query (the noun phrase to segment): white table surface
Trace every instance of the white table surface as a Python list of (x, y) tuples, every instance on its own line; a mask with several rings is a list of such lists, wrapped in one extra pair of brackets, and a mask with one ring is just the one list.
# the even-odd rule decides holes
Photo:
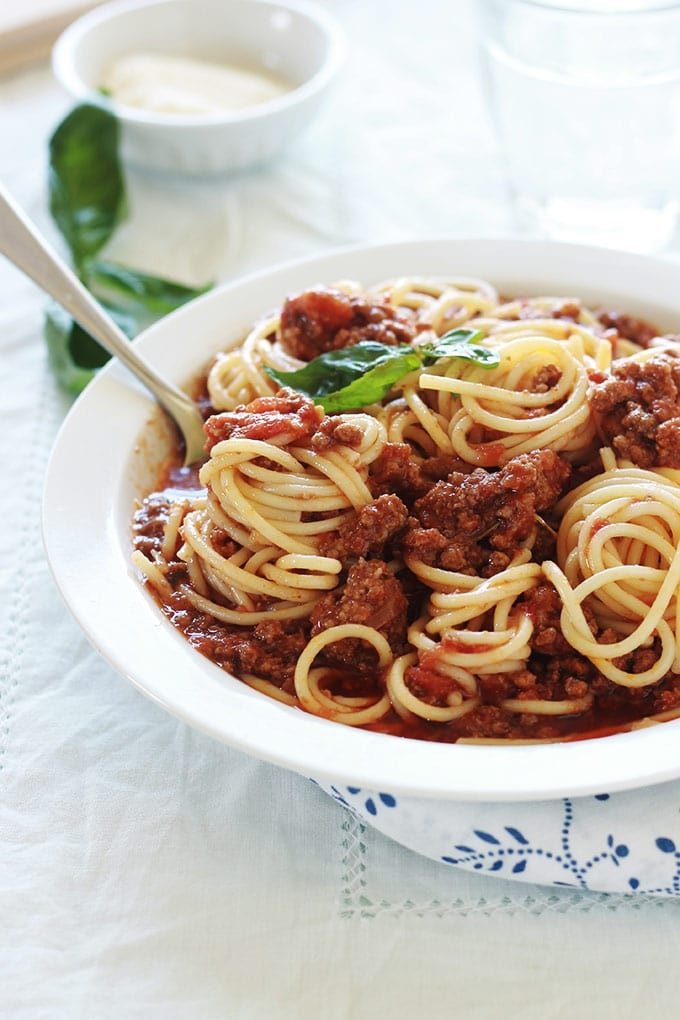
[[(0, 1015), (8, 1020), (219, 1020), (339, 1020), (380, 1016), (540, 1020), (677, 1016), (680, 903), (677, 899), (610, 895), (539, 887), (469, 873), (422, 859), (367, 828), (310, 782), (217, 744), (160, 711), (99, 659), (61, 603), (43, 558), (39, 519), (41, 486), (50, 446), (69, 403), (49, 374), (42, 332), (43, 296), (4, 260), (0, 266), (2, 528), (0, 532)], [(513, 232), (502, 174), (475, 71), (473, 3), (325, 0), (347, 26), (353, 50), (342, 84), (320, 120), (273, 166), (227, 182), (190, 185), (129, 173), (132, 218), (114, 240), (113, 254), (138, 266), (198, 283), (210, 276), (225, 278), (346, 243), (438, 236), (496, 236)], [(36, 222), (53, 235), (45, 201), (46, 139), (70, 105), (43, 65), (0, 79), (0, 177)]]

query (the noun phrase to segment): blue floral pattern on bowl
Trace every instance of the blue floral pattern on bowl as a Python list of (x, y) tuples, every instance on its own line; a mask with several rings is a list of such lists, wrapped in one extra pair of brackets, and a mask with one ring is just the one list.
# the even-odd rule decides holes
[(320, 787), (357, 817), (408, 848), (446, 865), (525, 882), (594, 891), (680, 896), (680, 783), (671, 783), (645, 790), (542, 802), (474, 803), (425, 799), (316, 781)]

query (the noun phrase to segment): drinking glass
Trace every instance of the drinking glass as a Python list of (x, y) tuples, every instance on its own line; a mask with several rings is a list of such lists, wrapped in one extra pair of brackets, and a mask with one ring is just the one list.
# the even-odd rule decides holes
[(677, 224), (680, 194), (680, 2), (609, 2), (602, 0), (482, 0), (482, 44), (484, 77), (509, 184), (520, 225), (526, 232), (560, 239), (591, 242), (646, 252), (661, 249), (671, 241)]

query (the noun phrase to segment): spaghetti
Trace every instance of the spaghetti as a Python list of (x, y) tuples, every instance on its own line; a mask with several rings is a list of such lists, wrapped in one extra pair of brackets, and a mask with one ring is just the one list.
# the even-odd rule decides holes
[[(217, 356), (206, 377), (208, 458), (192, 488), (182, 492), (173, 471), (136, 512), (133, 559), (164, 610), (198, 650), (257, 690), (315, 715), (350, 725), (437, 741), (543, 741), (598, 735), (680, 716), (680, 343), (637, 320), (584, 306), (573, 298), (502, 299), (489, 282), (463, 278), (391, 280), (369, 291), (349, 282), (303, 292), (257, 324), (240, 346)], [(317, 395), (280, 382), (322, 362), (331, 372), (349, 350), (359, 355), (364, 344), (380, 345), (382, 365), (411, 351), (444, 350), (433, 345), (463, 329), (489, 356), (428, 356), (360, 406), (325, 414), (330, 386), (324, 377)]]

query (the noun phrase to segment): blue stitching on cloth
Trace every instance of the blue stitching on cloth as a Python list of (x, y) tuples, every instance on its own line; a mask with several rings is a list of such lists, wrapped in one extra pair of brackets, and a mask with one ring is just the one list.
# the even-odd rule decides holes
[[(484, 846), (480, 848), (459, 845), (454, 848), (463, 856), (442, 856), (442, 862), (455, 865), (471, 864), (474, 870), (500, 872), (506, 865), (504, 857), (509, 858), (508, 869), (514, 874), (523, 872), (531, 855), (543, 855), (561, 865), (569, 877), (563, 881), (555, 880), (554, 885), (570, 887), (577, 886), (588, 891), (588, 874), (595, 864), (607, 861), (614, 867), (621, 867), (621, 861), (629, 856), (629, 848), (625, 843), (617, 842), (613, 834), (608, 834), (605, 847), (588, 859), (580, 860), (572, 850), (571, 837), (574, 818), (573, 802), (568, 797), (562, 800), (564, 812), (564, 819), (561, 834), (562, 855), (556, 855), (542, 847), (533, 845), (516, 830), (505, 826), (505, 833), (522, 845), (517, 848), (507, 843), (507, 838), (500, 834), (494, 835), (476, 830), (475, 834)], [(675, 854), (675, 871), (671, 884), (664, 887), (641, 889), (639, 880), (633, 876), (627, 880), (632, 891), (650, 895), (680, 895), (680, 855), (673, 840), (663, 836), (654, 838), (654, 845), (660, 853)], [(598, 799), (606, 799), (607, 795), (600, 795)], [(515, 854), (520, 860), (512, 862)], [(487, 844), (492, 844), (492, 849), (487, 849)]]

